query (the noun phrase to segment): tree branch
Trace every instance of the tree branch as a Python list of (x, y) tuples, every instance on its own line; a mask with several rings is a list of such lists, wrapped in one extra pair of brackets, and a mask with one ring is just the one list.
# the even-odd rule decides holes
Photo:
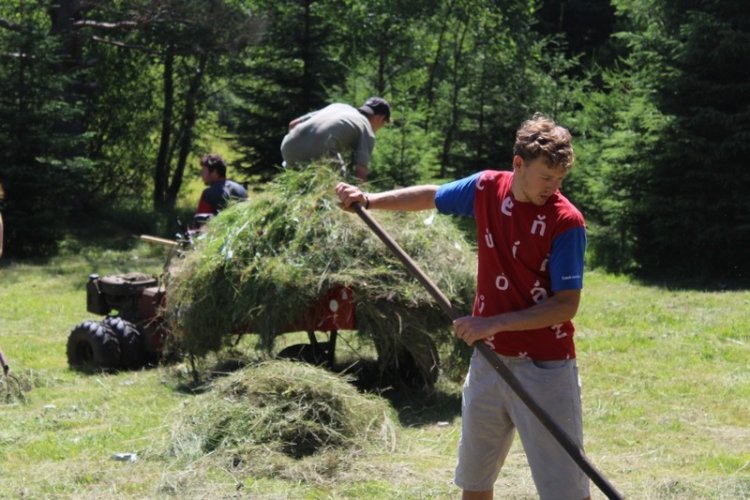
[(10, 53), (11, 52), (7, 52), (5, 53), (0, 53), (0, 57), (4, 58), (19, 59), (29, 59), (33, 60), (37, 58), (33, 55), (29, 55), (25, 53), (16, 52)]
[(80, 20), (73, 23), (73, 26), (77, 28), (84, 27), (90, 27), (107, 30), (125, 29), (129, 29), (137, 27), (138, 23), (131, 21), (124, 21), (113, 23), (109, 22), (105, 22), (90, 20)]
[(100, 37), (94, 35), (90, 38), (95, 42), (107, 44), (116, 46), (121, 48), (137, 50), (148, 53), (153, 54), (159, 53), (152, 49), (145, 46), (139, 45), (128, 44), (123, 42), (118, 41)]

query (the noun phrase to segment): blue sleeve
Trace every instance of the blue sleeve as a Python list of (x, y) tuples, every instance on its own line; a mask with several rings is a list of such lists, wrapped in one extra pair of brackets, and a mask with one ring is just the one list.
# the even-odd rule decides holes
[(549, 263), (549, 268), (552, 292), (556, 292), (561, 290), (582, 289), (583, 282), (584, 259), (586, 244), (586, 233), (584, 227), (575, 227), (564, 232), (556, 237), (553, 242)]
[(479, 172), (468, 177), (441, 185), (438, 189), (435, 198), (435, 205), (440, 213), (472, 217), (474, 216), (474, 200), (477, 180), (481, 172)]

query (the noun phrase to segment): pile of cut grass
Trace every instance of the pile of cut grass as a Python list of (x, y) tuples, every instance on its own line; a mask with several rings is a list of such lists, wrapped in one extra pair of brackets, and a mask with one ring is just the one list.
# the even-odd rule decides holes
[[(392, 450), (395, 446), (397, 431), (394, 412), (386, 400), (374, 395), (362, 394), (345, 378), (314, 366), (290, 361), (269, 361), (247, 367), (224, 378), (215, 380), (209, 390), (189, 401), (176, 412), (168, 443), (159, 445), (157, 454), (178, 459), (195, 460), (210, 455), (237, 468), (252, 469), (254, 474), (272, 477), (281, 468), (306, 466), (322, 470), (337, 470), (344, 466), (343, 462), (354, 453), (373, 447), (383, 450)], [(299, 459), (309, 459), (305, 466), (298, 463)]]
[(20, 376), (12, 372), (5, 374), (0, 370), (0, 405), (5, 404), (12, 405), (26, 402), (26, 397), (25, 393), (30, 391), (32, 387), (31, 383), (22, 375)]
[[(173, 276), (169, 286), (169, 317), (178, 339), (187, 351), (201, 356), (231, 344), (235, 335), (251, 332), (261, 335), (261, 345), (270, 350), (276, 336), (304, 314), (307, 308), (330, 289), (342, 285), (353, 289), (358, 333), (374, 341), (383, 373), (397, 372), (405, 351), (412, 357), (426, 382), (434, 382), (437, 346), (453, 343), (449, 320), (430, 296), (409, 274), (400, 262), (354, 213), (341, 210), (334, 192), (338, 177), (330, 169), (321, 167), (283, 173), (261, 194), (226, 210), (209, 222), (204, 234)], [(376, 212), (376, 217), (383, 227), (427, 273), (460, 310), (469, 311), (474, 292), (475, 254), (465, 237), (450, 218), (423, 213)]]

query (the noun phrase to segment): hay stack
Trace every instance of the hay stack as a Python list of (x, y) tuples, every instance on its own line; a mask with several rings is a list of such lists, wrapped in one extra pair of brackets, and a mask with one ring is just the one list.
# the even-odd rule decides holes
[(260, 469), (287, 457), (297, 459), (335, 450), (342, 455), (371, 446), (393, 450), (397, 429), (392, 408), (383, 398), (360, 393), (342, 377), (313, 366), (289, 361), (271, 361), (243, 369), (215, 382), (211, 389), (189, 401), (174, 414), (175, 420), (167, 443), (160, 444), (160, 454), (180, 458), (194, 459), (210, 454), (230, 459), (234, 464), (249, 463)]
[[(355, 214), (341, 210), (334, 192), (338, 177), (329, 168), (311, 168), (304, 171), (285, 171), (261, 194), (224, 211), (207, 225), (205, 235), (175, 273), (168, 289), (169, 304), (168, 315), (182, 345), (192, 353), (200, 355), (219, 350), (235, 334), (250, 332), (259, 334), (267, 348), (292, 319), (299, 318), (310, 304), (337, 284), (353, 288), (358, 332), (374, 341), (384, 373), (397, 365), (404, 352), (409, 352), (429, 382), (435, 370), (435, 344), (451, 343), (450, 322), (428, 294), (384, 245)], [(474, 289), (475, 253), (450, 218), (424, 213), (378, 212), (374, 214), (384, 228), (427, 273), (460, 310), (469, 311)]]

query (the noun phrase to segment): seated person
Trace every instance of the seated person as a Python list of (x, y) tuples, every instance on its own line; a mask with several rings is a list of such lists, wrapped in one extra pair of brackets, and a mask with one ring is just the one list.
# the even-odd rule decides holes
[(236, 182), (226, 179), (226, 162), (220, 155), (214, 154), (206, 154), (200, 159), (201, 171), (201, 177), (204, 183), (208, 187), (203, 190), (196, 212), (196, 216), (200, 214), (208, 214), (215, 215), (221, 210), (226, 207), (227, 203), (231, 200), (243, 201), (247, 199), (247, 191), (243, 186)]

